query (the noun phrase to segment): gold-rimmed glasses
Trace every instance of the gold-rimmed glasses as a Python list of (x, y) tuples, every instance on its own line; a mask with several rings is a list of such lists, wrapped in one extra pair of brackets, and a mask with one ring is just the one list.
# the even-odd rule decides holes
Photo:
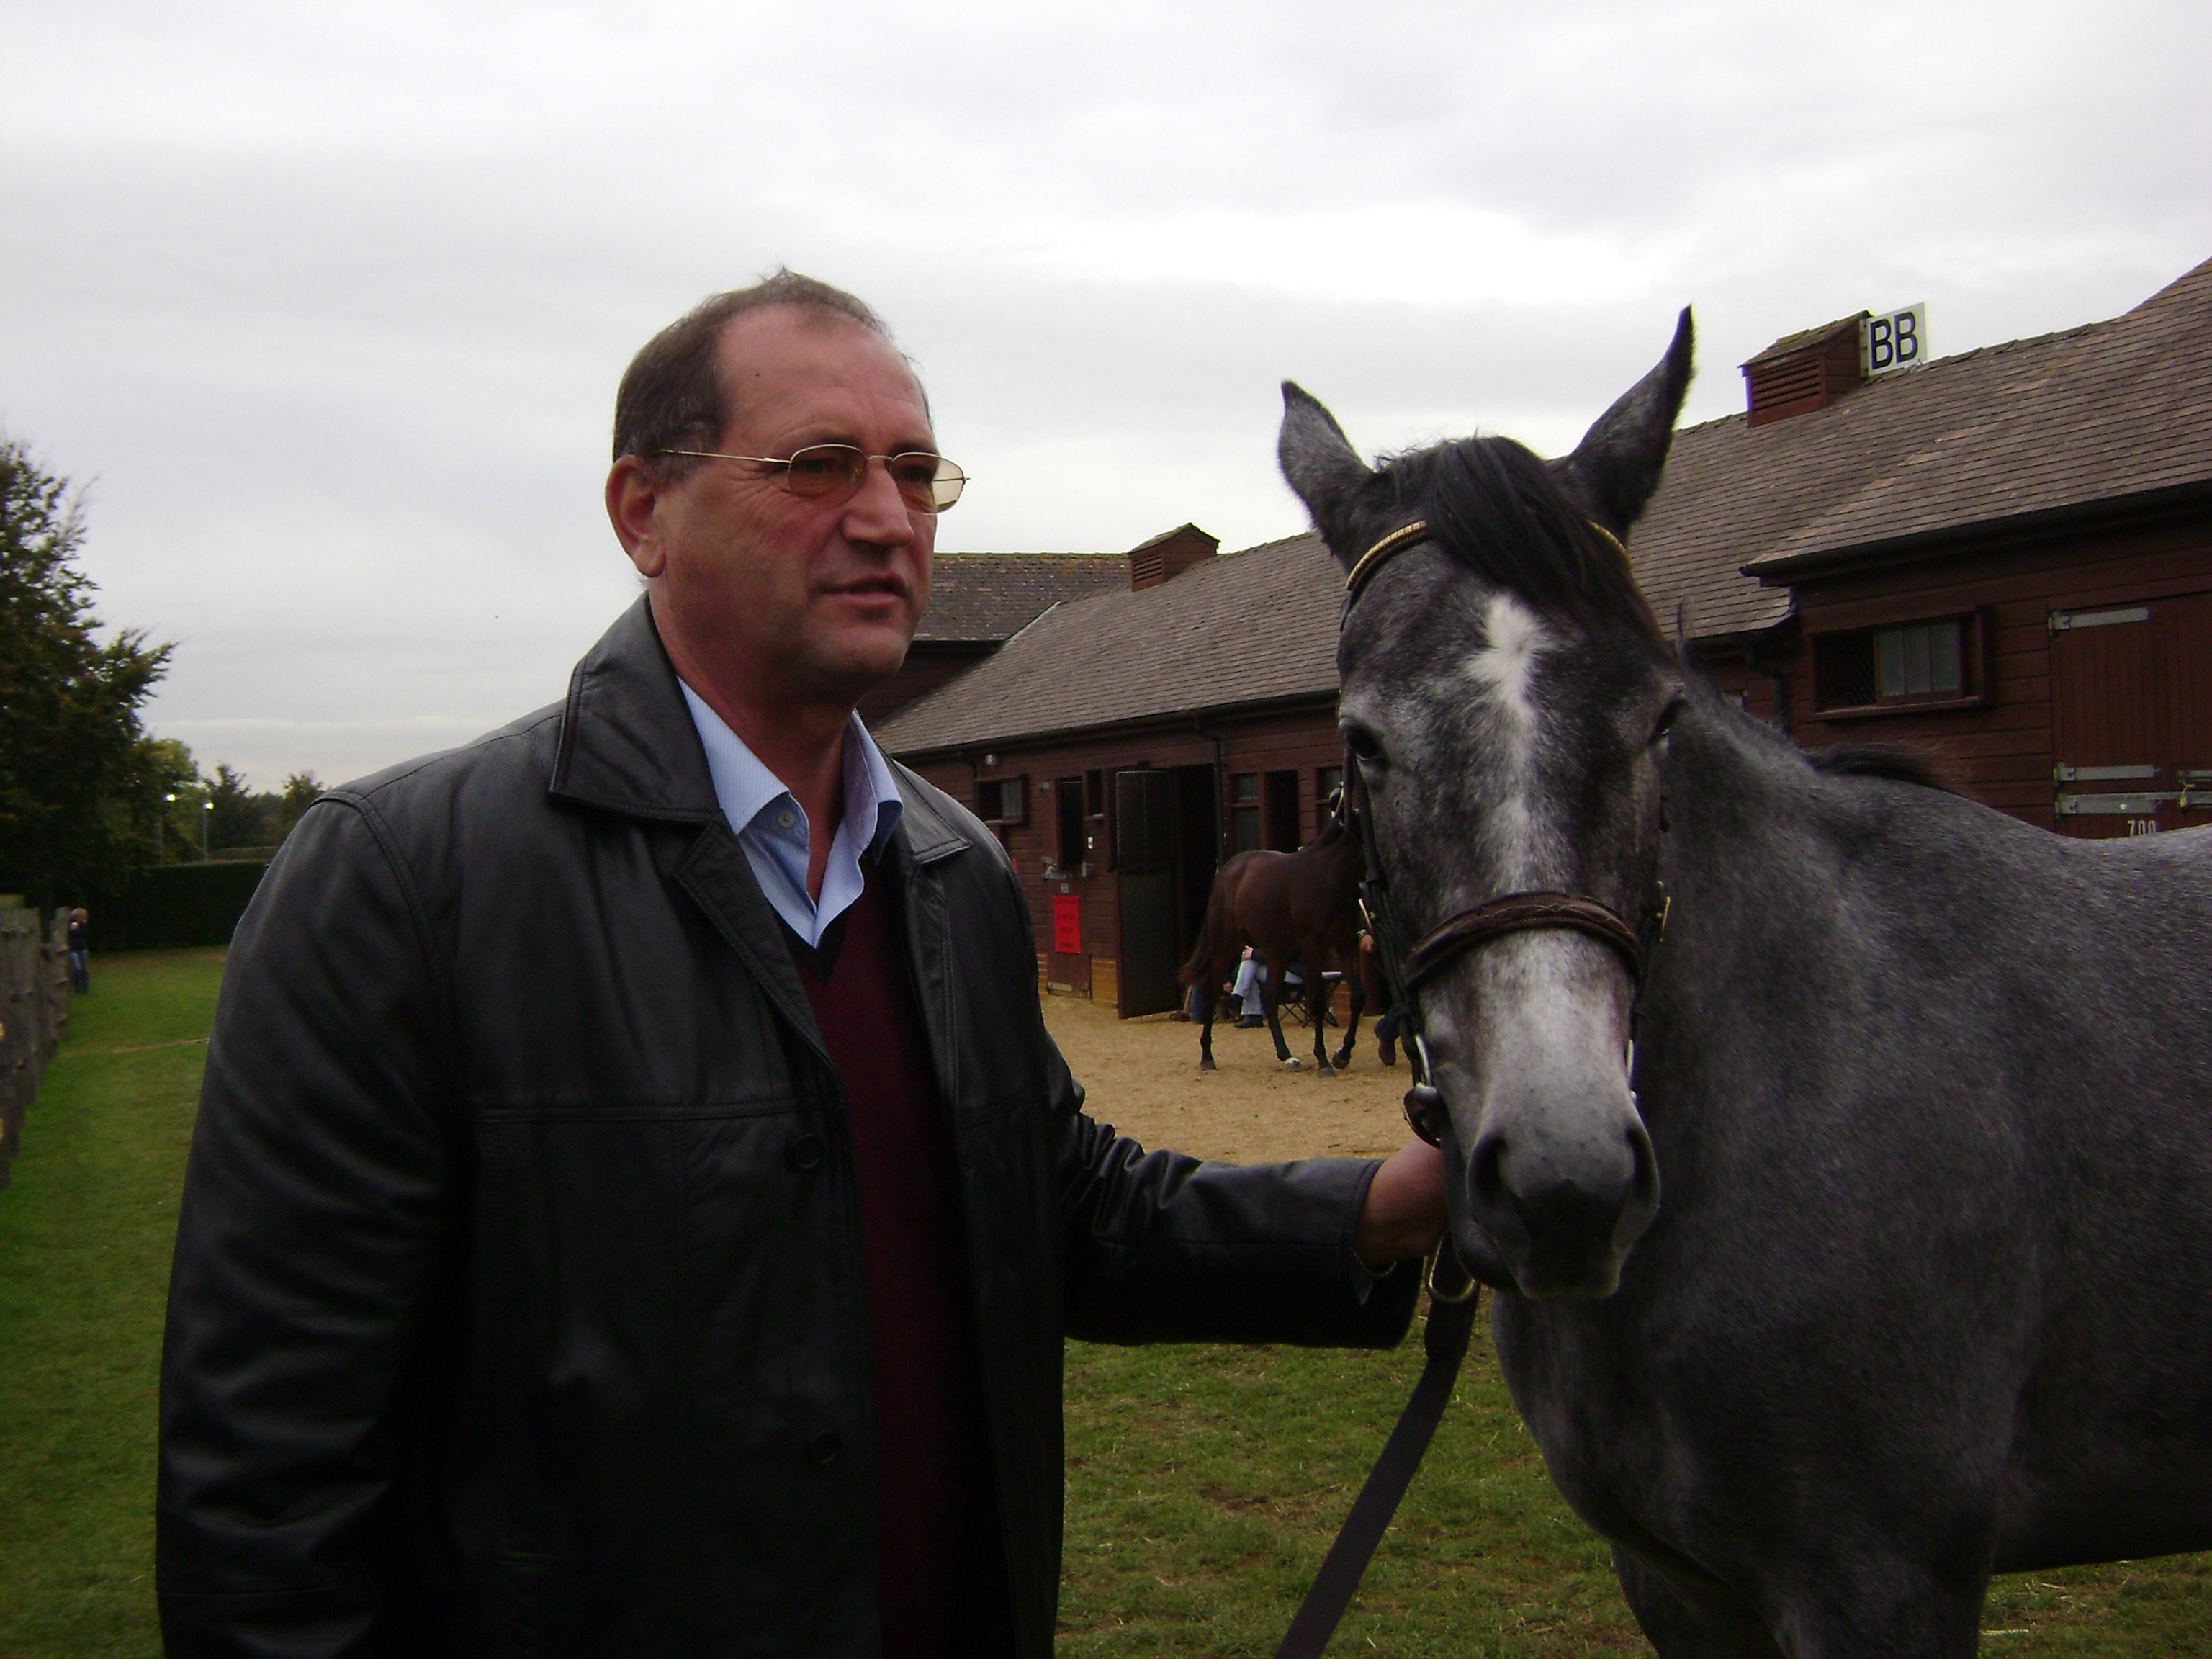
[(957, 502), (968, 477), (961, 468), (944, 457), (928, 452), (911, 451), (892, 455), (871, 455), (856, 446), (833, 442), (802, 447), (786, 459), (665, 449), (659, 454), (688, 458), (732, 459), (781, 470), (785, 486), (794, 495), (811, 498), (852, 494), (862, 485), (869, 462), (882, 460), (896, 488), (910, 507), (933, 513), (942, 512)]

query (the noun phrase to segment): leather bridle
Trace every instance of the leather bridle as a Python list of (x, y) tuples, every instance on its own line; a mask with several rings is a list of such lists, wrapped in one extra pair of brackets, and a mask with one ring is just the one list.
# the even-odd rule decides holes
[[(1635, 1029), (1651, 952), (1662, 941), (1671, 902), (1659, 882), (1638, 927), (1599, 899), (1570, 892), (1525, 891), (1495, 896), (1458, 912), (1407, 948), (1401, 946), (1389, 913), (1388, 889), (1358, 755), (1346, 744), (1344, 809), (1360, 836), (1363, 865), (1360, 901), (1364, 920), (1375, 941), (1386, 994), (1410, 1030), (1407, 1045), (1417, 1078), (1406, 1099), (1406, 1117), (1415, 1133), (1431, 1145), (1440, 1144), (1443, 1103), (1432, 1084), (1416, 994), (1424, 984), (1470, 949), (1504, 934), (1533, 930), (1571, 930), (1601, 940), (1621, 956), (1635, 990), (1630, 1023), (1629, 1061), (1632, 1070)], [(1389, 558), (1428, 538), (1426, 522), (1417, 519), (1385, 534), (1354, 562), (1347, 577), (1340, 632), (1367, 582)], [(1593, 522), (1589, 527), (1626, 558), (1626, 551), (1610, 532)]]

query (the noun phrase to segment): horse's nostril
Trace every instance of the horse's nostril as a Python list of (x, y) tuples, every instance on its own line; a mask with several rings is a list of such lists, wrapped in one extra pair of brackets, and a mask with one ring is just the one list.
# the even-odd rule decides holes
[(1643, 1206), (1656, 1206), (1659, 1195), (1659, 1178), (1656, 1157), (1648, 1133), (1641, 1121), (1632, 1120), (1627, 1132), (1626, 1139), (1632, 1163), (1632, 1185), (1635, 1199)]
[(1481, 1137), (1470, 1160), (1469, 1172), (1472, 1189), (1479, 1203), (1497, 1204), (1509, 1201), (1505, 1197), (1502, 1164), (1506, 1148), (1505, 1137), (1493, 1132)]

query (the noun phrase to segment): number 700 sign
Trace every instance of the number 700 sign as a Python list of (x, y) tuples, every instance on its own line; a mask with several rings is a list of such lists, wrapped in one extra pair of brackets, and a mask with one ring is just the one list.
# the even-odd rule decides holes
[(1863, 318), (1860, 327), (1860, 358), (1862, 372), (1869, 377), (1917, 366), (1928, 360), (1926, 306), (1923, 302), (1887, 313)]

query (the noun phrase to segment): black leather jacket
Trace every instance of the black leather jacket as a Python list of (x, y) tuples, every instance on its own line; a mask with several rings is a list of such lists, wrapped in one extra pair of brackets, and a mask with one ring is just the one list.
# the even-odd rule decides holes
[[(477, 743), (332, 793), (287, 840), (235, 936), (211, 1045), (181, 1213), (162, 1375), (158, 1580), (172, 1655), (868, 1655), (878, 1651), (871, 1428), (872, 1380), (853, 1173), (840, 1092), (775, 919), (719, 809), (696, 733), (642, 600), (579, 665), (567, 701)], [(1401, 1271), (1364, 1296), (1349, 1238), (1373, 1165), (1336, 1159), (1248, 1170), (1146, 1152), (1091, 1119), (1039, 1017), (1032, 939), (1019, 889), (994, 837), (960, 806), (901, 769), (905, 813), (893, 848), (915, 978), (956, 1141), (1014, 1649), (1031, 1659), (1050, 1651), (1060, 1559), (1062, 1334), (1128, 1342), (1201, 1339), (1388, 1345), (1408, 1325), (1415, 1275)]]

